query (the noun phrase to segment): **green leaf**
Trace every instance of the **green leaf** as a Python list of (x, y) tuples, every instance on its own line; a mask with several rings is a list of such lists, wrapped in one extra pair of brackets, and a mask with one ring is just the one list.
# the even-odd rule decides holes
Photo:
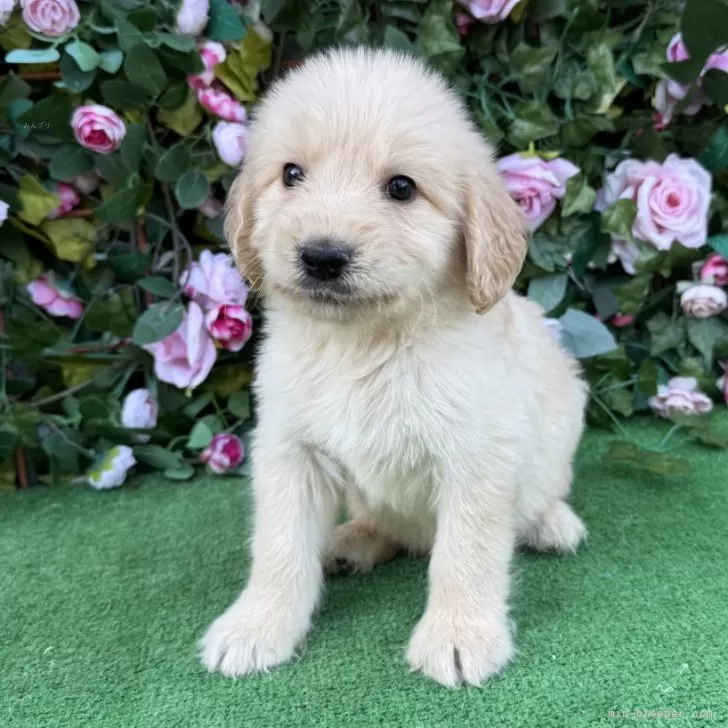
[(656, 395), (660, 372), (654, 360), (650, 358), (646, 358), (640, 367), (638, 374), (638, 389), (647, 397)]
[(568, 179), (566, 185), (566, 193), (562, 203), (562, 217), (566, 217), (577, 214), (585, 214), (592, 211), (596, 198), (596, 191), (588, 185), (586, 177), (582, 171), (580, 173)]
[(637, 206), (632, 200), (620, 199), (602, 213), (602, 231), (611, 234), (620, 239), (627, 240), (632, 240), (632, 230), (635, 219), (637, 215)]
[(103, 82), (100, 87), (101, 94), (104, 101), (112, 108), (123, 110), (127, 110), (146, 111), (153, 101), (149, 94), (144, 88), (128, 83), (124, 81), (115, 79)]
[(73, 93), (81, 93), (90, 87), (93, 83), (96, 77), (96, 70), (85, 71), (81, 70), (75, 60), (69, 54), (64, 54), (61, 59), (60, 66), (62, 81), (66, 88)]
[(175, 182), (183, 176), (188, 171), (192, 164), (192, 160), (190, 155), (185, 146), (178, 144), (164, 151), (157, 163), (155, 171), (155, 177), (161, 181), (168, 182)]
[(588, 116), (582, 115), (575, 119), (564, 123), (561, 128), (561, 136), (564, 146), (568, 147), (579, 148), (587, 147), (595, 135), (601, 132), (614, 132), (614, 124), (607, 117), (592, 115)]
[(538, 90), (548, 81), (551, 73), (551, 67), (559, 48), (555, 45), (536, 48), (521, 42), (516, 46), (510, 57), (510, 67), (515, 74), (518, 82), (523, 91), (530, 92)]
[(99, 68), (110, 74), (115, 74), (120, 69), (124, 59), (124, 53), (118, 49), (110, 49), (100, 52)]
[(31, 86), (14, 73), (9, 73), (0, 83), (0, 108), (6, 108), (14, 101), (27, 98), (31, 93)]
[(728, 4), (723, 0), (691, 0), (685, 4), (681, 24), (683, 39), (688, 50), (691, 60), (702, 65), (709, 55), (728, 42)]
[(138, 280), (138, 284), (141, 288), (159, 298), (173, 298), (178, 294), (179, 290), (169, 279), (159, 276), (152, 276)]
[(45, 188), (35, 175), (25, 174), (20, 180), (18, 194), (21, 206), (18, 217), (32, 225), (38, 225), (53, 211), (60, 205), (59, 197)]
[(95, 209), (94, 214), (97, 219), (105, 222), (114, 223), (126, 222), (135, 218), (137, 214), (139, 193), (139, 187), (129, 187), (121, 190), (111, 195)]
[(246, 30), (237, 12), (228, 0), (210, 0), (209, 16), (209, 20), (204, 33), (206, 37), (213, 41), (226, 42), (232, 42), (239, 41), (245, 36)]
[(391, 25), (387, 25), (383, 35), (383, 45), (387, 47), (402, 50), (411, 51), (412, 47), (412, 43), (406, 34), (395, 26)]
[(201, 420), (195, 424), (188, 438), (186, 446), (191, 450), (199, 450), (203, 449), (209, 445), (214, 435), (213, 431), (205, 421)]
[(569, 309), (560, 319), (562, 330), (561, 342), (564, 347), (579, 359), (594, 357), (612, 351), (617, 348), (617, 343), (608, 328), (594, 317), (575, 309)]
[(728, 73), (715, 69), (710, 69), (703, 75), (702, 84), (703, 89), (709, 98), (719, 107), (725, 107), (728, 103)]
[(133, 342), (139, 346), (144, 346), (162, 340), (177, 330), (183, 321), (184, 313), (184, 307), (179, 303), (172, 303), (166, 302), (151, 305), (137, 321), (132, 336)]
[(185, 86), (182, 90), (184, 101), (182, 105), (172, 110), (160, 109), (157, 114), (157, 118), (160, 123), (174, 131), (181, 136), (188, 136), (199, 126), (203, 119), (201, 108), (194, 93)]
[(270, 66), (271, 58), (271, 45), (270, 40), (260, 34), (251, 26), (242, 42), (238, 51), (230, 50), (225, 62), (216, 66), (215, 71), (216, 77), (229, 88), (237, 99), (244, 102), (255, 100), (258, 87), (258, 74)]
[(131, 83), (146, 90), (154, 97), (159, 96), (164, 90), (168, 83), (167, 76), (161, 63), (154, 52), (147, 46), (143, 44), (137, 44), (129, 48), (124, 63), (124, 68), (126, 75)]
[(65, 52), (73, 58), (76, 62), (81, 71), (88, 72), (94, 70), (99, 66), (101, 59), (99, 55), (93, 47), (82, 41), (74, 40), (64, 47)]
[(195, 41), (193, 38), (185, 36), (174, 35), (170, 33), (162, 32), (156, 34), (157, 36), (164, 45), (176, 51), (179, 51), (184, 53), (192, 51), (195, 49)]
[(722, 234), (714, 236), (708, 238), (707, 243), (713, 250), (727, 260), (728, 260), (728, 234)]
[(684, 475), (690, 471), (690, 463), (685, 459), (644, 449), (628, 441), (616, 440), (611, 443), (609, 449), (604, 457), (605, 461), (623, 462), (635, 467), (660, 475)]
[(706, 446), (718, 449), (724, 449), (728, 448), (728, 436), (713, 432), (698, 430), (692, 430), (690, 433), (693, 439)]
[(73, 101), (67, 92), (56, 92), (34, 103), (33, 107), (19, 118), (20, 122), (28, 125), (40, 133), (54, 136), (64, 140), (73, 140), (70, 120), (73, 110)]
[(130, 172), (137, 172), (139, 169), (144, 158), (146, 143), (146, 127), (142, 124), (132, 124), (126, 126), (126, 132), (120, 148), (120, 155), (125, 168)]
[(227, 406), (229, 411), (236, 417), (241, 420), (245, 420), (249, 419), (251, 413), (250, 400), (250, 395), (249, 391), (243, 391), (232, 394), (229, 398)]
[(107, 262), (118, 278), (124, 282), (135, 282), (144, 275), (150, 263), (149, 254), (136, 253), (114, 253), (110, 254)]
[(121, 14), (117, 13), (114, 18), (120, 47), (123, 51), (128, 51), (136, 45), (144, 43), (144, 36), (137, 27), (125, 19)]
[(110, 154), (98, 154), (94, 155), (94, 164), (96, 168), (103, 177), (106, 180), (112, 185), (121, 189), (125, 184), (129, 176), (120, 156), (119, 152)]
[(541, 278), (535, 278), (530, 281), (528, 288), (528, 298), (539, 304), (543, 308), (544, 312), (548, 314), (560, 304), (565, 294), (569, 276), (565, 273), (559, 273)]
[(66, 145), (59, 148), (52, 156), (49, 166), (49, 172), (54, 179), (62, 181), (69, 181), (78, 175), (86, 173), (93, 169), (93, 158), (88, 151), (77, 145)]
[(192, 170), (185, 173), (177, 182), (175, 186), (175, 195), (181, 207), (187, 209), (194, 209), (203, 203), (208, 197), (210, 193), (209, 183), (204, 173), (198, 170)]
[(186, 417), (194, 419), (213, 401), (214, 396), (211, 392), (207, 392), (197, 397), (184, 407), (182, 411)]
[(59, 51), (54, 48), (48, 48), (41, 50), (30, 50), (20, 49), (9, 52), (5, 57), (5, 63), (24, 64), (33, 64), (52, 63), (58, 61), (60, 57)]
[(666, 313), (659, 313), (647, 321), (647, 328), (651, 336), (650, 352), (654, 357), (671, 349), (678, 349), (684, 344), (686, 337), (685, 320), (681, 318), (679, 319), (671, 319)]
[(125, 338), (131, 336), (138, 313), (132, 290), (124, 287), (119, 293), (114, 293), (94, 302), (87, 307), (84, 319), (84, 325), (89, 331), (104, 332), (110, 332), (116, 336)]
[(647, 300), (651, 289), (652, 275), (636, 275), (626, 282), (619, 285), (614, 286), (613, 291), (619, 305), (618, 312), (624, 315), (634, 315), (638, 314)]
[(460, 42), (460, 37), (453, 20), (453, 2), (449, 0), (435, 0), (429, 3), (417, 30), (416, 49), (447, 75), (452, 74), (456, 69), (464, 54), (465, 50)]
[(190, 464), (184, 462), (181, 467), (172, 469), (172, 468), (165, 469), (163, 473), (164, 477), (170, 480), (185, 481), (193, 477), (195, 473), (195, 468)]
[(728, 169), (728, 124), (725, 123), (718, 127), (711, 137), (706, 148), (699, 158), (700, 163), (709, 171), (713, 172), (723, 169)]
[(85, 262), (93, 252), (96, 244), (97, 232), (96, 226), (84, 219), (78, 218), (67, 218), (55, 220), (45, 221), (39, 227), (51, 242), (53, 251), (57, 258), (71, 262), (80, 263)]
[(702, 354), (707, 365), (711, 365), (713, 360), (713, 351), (718, 343), (728, 340), (728, 324), (717, 316), (713, 316), (704, 319), (686, 318), (686, 326), (688, 339), (693, 346)]
[(158, 105), (162, 110), (171, 111), (178, 109), (187, 101), (190, 96), (195, 98), (194, 94), (186, 83), (178, 83), (169, 86), (158, 100)]
[(145, 445), (138, 445), (133, 448), (135, 457), (140, 461), (158, 470), (183, 470), (185, 466), (184, 462), (179, 454), (170, 451), (158, 445), (149, 444)]
[(545, 103), (540, 103), (536, 101), (520, 101), (514, 107), (515, 119), (511, 124), (508, 131), (508, 140), (515, 147), (521, 149), (525, 148), (532, 142), (558, 134), (559, 130), (559, 122), (557, 118)]
[(610, 108), (616, 97), (627, 82), (617, 78), (612, 50), (606, 43), (589, 46), (587, 52), (587, 61), (589, 69), (594, 76), (597, 87), (596, 99), (591, 103), (591, 110), (598, 114), (605, 114)]

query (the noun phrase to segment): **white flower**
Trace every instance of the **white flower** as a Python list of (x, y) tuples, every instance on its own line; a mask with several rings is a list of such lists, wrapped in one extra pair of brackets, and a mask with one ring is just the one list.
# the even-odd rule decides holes
[(9, 204), (1, 200), (0, 201), (0, 227), (6, 221), (8, 216)]
[(4, 26), (9, 20), (14, 10), (15, 0), (0, 0), (0, 26)]
[(717, 286), (704, 283), (678, 282), (677, 289), (681, 294), (680, 302), (684, 313), (688, 316), (694, 318), (707, 318), (718, 314), (728, 308), (728, 294)]
[(155, 427), (157, 423), (158, 411), (158, 406), (150, 391), (146, 389), (137, 389), (130, 392), (124, 400), (121, 415), (121, 423), (125, 428), (134, 429), (150, 429)]
[(201, 34), (207, 25), (209, 12), (209, 0), (182, 0), (176, 19), (176, 29), (179, 34), (190, 36), (197, 36)]
[(238, 167), (242, 162), (247, 150), (249, 130), (246, 124), (235, 122), (219, 121), (212, 130), (212, 136), (215, 147), (219, 157), (226, 164), (232, 167)]
[(123, 445), (119, 445), (108, 450), (98, 464), (88, 474), (88, 482), (90, 486), (98, 490), (109, 489), (119, 487), (125, 482), (128, 470), (136, 464), (136, 460), (130, 447)]

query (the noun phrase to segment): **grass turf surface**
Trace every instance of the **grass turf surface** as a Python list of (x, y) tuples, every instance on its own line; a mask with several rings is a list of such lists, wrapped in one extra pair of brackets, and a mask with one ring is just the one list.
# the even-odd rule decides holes
[[(693, 711), (712, 710), (714, 723), (728, 721), (728, 454), (686, 446), (680, 451), (693, 463), (690, 475), (666, 478), (600, 463), (610, 436), (589, 432), (578, 456), (573, 502), (591, 530), (588, 544), (574, 557), (519, 554), (513, 600), (518, 629), (519, 660), (484, 688), (449, 691), (408, 672), (402, 656), (410, 633), (422, 611), (426, 596), (426, 561), (402, 557), (368, 574), (330, 580), (324, 605), (298, 660), (269, 674), (235, 681), (204, 673), (195, 657), (195, 643), (208, 624), (237, 595), (246, 574), (250, 506), (247, 485), (241, 480), (206, 479), (184, 484), (149, 480), (140, 487), (102, 493), (76, 488), (40, 489), (0, 496), (0, 726), (30, 728), (167, 728), (403, 726), (409, 728), (480, 726), (617, 726), (635, 723), (635, 718), (610, 718), (609, 710), (681, 710), (683, 719), (650, 719), (649, 725), (694, 724)], [(642, 422), (629, 426), (636, 437), (655, 445), (667, 429), (661, 424)]]

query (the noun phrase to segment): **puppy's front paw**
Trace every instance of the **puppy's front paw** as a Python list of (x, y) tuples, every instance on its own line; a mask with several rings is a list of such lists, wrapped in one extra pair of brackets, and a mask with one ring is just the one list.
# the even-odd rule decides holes
[(514, 656), (515, 651), (511, 634), (506, 620), (490, 622), (485, 618), (471, 621), (449, 615), (426, 612), (416, 627), (410, 641), (406, 657), (412, 670), (421, 672), (437, 682), (449, 687), (455, 687), (464, 682), (479, 687), (490, 677), (501, 672)]
[(270, 607), (266, 610), (244, 594), (231, 607), (213, 622), (200, 642), (200, 656), (202, 662), (209, 672), (217, 671), (228, 677), (238, 677), (248, 674), (264, 672), (292, 658), (301, 631), (290, 625), (285, 617), (279, 616)]

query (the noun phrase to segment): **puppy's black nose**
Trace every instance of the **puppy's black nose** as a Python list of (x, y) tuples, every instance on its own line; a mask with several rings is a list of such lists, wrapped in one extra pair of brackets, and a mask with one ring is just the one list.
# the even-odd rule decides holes
[(340, 277), (351, 258), (351, 253), (347, 247), (335, 241), (326, 239), (316, 239), (301, 245), (299, 252), (300, 261), (306, 273), (313, 278), (320, 281), (331, 281)]

